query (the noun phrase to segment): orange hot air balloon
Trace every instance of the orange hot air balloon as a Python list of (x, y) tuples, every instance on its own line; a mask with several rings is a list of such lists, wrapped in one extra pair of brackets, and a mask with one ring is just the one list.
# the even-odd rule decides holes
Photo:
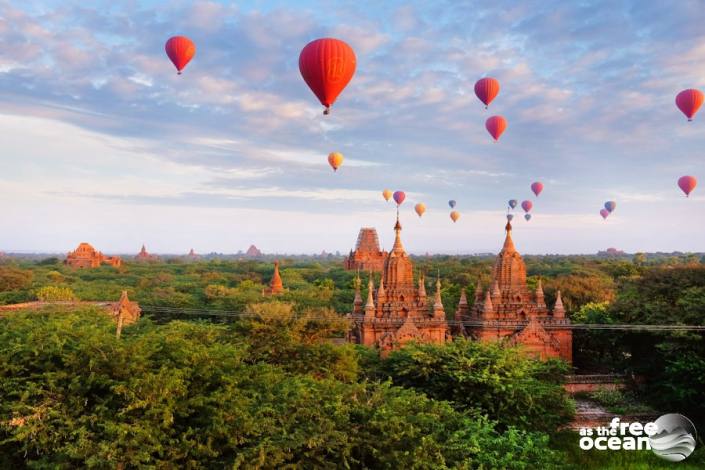
[(328, 162), (335, 172), (342, 165), (344, 158), (342, 154), (338, 152), (333, 152), (328, 155)]
[(177, 69), (177, 74), (181, 74), (183, 70), (193, 57), (195, 55), (196, 49), (195, 44), (188, 38), (184, 36), (173, 36), (165, 43), (165, 51), (169, 58)]
[(496, 142), (507, 128), (507, 122), (505, 118), (501, 116), (492, 116), (486, 120), (486, 129)]
[(382, 194), (385, 200), (388, 202), (392, 196), (392, 191), (388, 189), (384, 189), (386, 190), (383, 190)]
[(452, 211), (450, 214), (450, 218), (452, 219), (455, 224), (460, 217), (460, 213), (457, 211)]
[(702, 105), (705, 98), (702, 92), (696, 89), (689, 89), (679, 92), (675, 101), (678, 108), (685, 114), (689, 121), (692, 121), (694, 116)]
[(474, 90), (476, 95), (485, 105), (485, 109), (487, 109), (489, 105), (498, 94), (500, 90), (500, 86), (499, 82), (495, 79), (490, 77), (486, 77), (479, 80), (475, 83)]
[(299, 62), (300, 73), (307, 84), (325, 108), (324, 114), (329, 114), (330, 108), (336, 99), (353, 77), (356, 67), (356, 57), (352, 48), (346, 42), (332, 38), (321, 38), (313, 41), (306, 45), (300, 53)]
[(426, 207), (425, 204), (421, 203), (417, 203), (414, 208), (419, 217), (421, 217), (424, 213), (426, 211)]
[(683, 192), (689, 197), (689, 195), (697, 185), (697, 181), (695, 177), (691, 176), (682, 176), (678, 181), (678, 185)]

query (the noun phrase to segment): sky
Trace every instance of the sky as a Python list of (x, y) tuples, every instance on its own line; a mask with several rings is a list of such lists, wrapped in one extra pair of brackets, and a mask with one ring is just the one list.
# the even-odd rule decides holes
[[(676, 93), (685, 88), (705, 88), (705, 11), (700, 1), (663, 2), (640, 0), (443, 2), (189, 1), (0, 1), (0, 252), (67, 252), (86, 240), (105, 253), (136, 253), (143, 242), (155, 253), (234, 253), (254, 244), (266, 253), (346, 252), (353, 247), (360, 227), (376, 226), (383, 247), (392, 247), (395, 207), (381, 198), (382, 189), (403, 190), (408, 194), (400, 212), (405, 247), (412, 253), (474, 253), (500, 250), (503, 239), (507, 199), (534, 200), (533, 219), (527, 223), (517, 211), (512, 238), (521, 253), (592, 253), (612, 246), (627, 251), (705, 251), (705, 188), (698, 188), (686, 199), (675, 183), (685, 174), (705, 179), (705, 114), (688, 123), (673, 103)], [(357, 72), (328, 117), (299, 74), (298, 55), (309, 40), (333, 36), (349, 43), (357, 55)], [(197, 54), (180, 77), (164, 53), (164, 41), (176, 34), (189, 36), (197, 45)], [(501, 92), (487, 111), (473, 93), (474, 82), (486, 75), (500, 80)], [(497, 144), (488, 136), (483, 123), (492, 114), (504, 115), (509, 127)], [(344, 165), (334, 174), (325, 159), (332, 150), (345, 154)], [(616, 211), (604, 222), (598, 213), (607, 199), (617, 201)], [(462, 217), (454, 224), (449, 217), (448, 199), (455, 199)], [(546, 187), (537, 199), (530, 191), (532, 181), (542, 181)], [(412, 211), (416, 202), (424, 202), (428, 210), (421, 219)]]

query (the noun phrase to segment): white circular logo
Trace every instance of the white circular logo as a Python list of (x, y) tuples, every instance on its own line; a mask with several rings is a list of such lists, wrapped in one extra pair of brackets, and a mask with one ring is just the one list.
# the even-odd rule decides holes
[(695, 427), (691, 421), (683, 415), (673, 413), (661, 416), (654, 423), (657, 427), (657, 432), (649, 437), (650, 444), (653, 452), (660, 457), (666, 460), (674, 462), (678, 462), (683, 460), (691, 454), (695, 450), (697, 436)]

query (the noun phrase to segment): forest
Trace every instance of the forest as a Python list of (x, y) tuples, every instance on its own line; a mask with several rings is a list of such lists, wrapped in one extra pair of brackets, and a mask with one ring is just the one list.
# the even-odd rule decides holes
[[(176, 258), (154, 263), (126, 262), (120, 268), (70, 269), (55, 257), (39, 260), (9, 259), (0, 265), (0, 305), (30, 301), (117, 300), (124, 289), (143, 307), (143, 318), (116, 339), (114, 322), (93, 306), (54, 306), (32, 311), (0, 313), (0, 466), (126, 468), (143, 466), (197, 468), (573, 468), (596, 466), (603, 468), (669, 468), (653, 454), (580, 452), (575, 434), (565, 430), (574, 415), (574, 403), (561, 386), (564, 374), (615, 372), (640, 379), (632, 384), (633, 396), (654, 410), (683, 413), (705, 430), (705, 342), (703, 332), (665, 332), (581, 330), (574, 331), (574, 364), (530, 359), (510, 348), (458, 339), (447, 345), (410, 345), (381, 360), (377, 352), (341, 341), (348, 326), (344, 316), (351, 309), (357, 273), (344, 270), (340, 259), (282, 258), (280, 270), (286, 292), (273, 298), (261, 295), (273, 272), (272, 260), (206, 260), (191, 262)], [(541, 279), (549, 306), (560, 289), (569, 318), (577, 324), (705, 325), (705, 264), (699, 255), (637, 256), (525, 256), (531, 288)], [(439, 276), (445, 313), (451, 318), (463, 288), (471, 303), (476, 282), (488, 283), (494, 257), (433, 257), (414, 257), (416, 272), (425, 274), (428, 292)], [(698, 469), (705, 461), (701, 446), (681, 467)]]

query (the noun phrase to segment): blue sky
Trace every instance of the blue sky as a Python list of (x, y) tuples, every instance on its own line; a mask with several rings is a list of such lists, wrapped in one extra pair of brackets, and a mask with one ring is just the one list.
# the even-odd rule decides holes
[[(377, 226), (382, 244), (392, 246), (394, 209), (379, 195), (384, 188), (406, 190), (408, 197), (402, 208), (405, 247), (412, 252), (467, 253), (498, 250), (502, 243), (506, 200), (534, 199), (533, 221), (516, 220), (514, 239), (523, 253), (589, 253), (612, 246), (631, 251), (705, 251), (705, 197), (700, 187), (686, 200), (675, 184), (684, 173), (704, 179), (704, 114), (689, 124), (674, 105), (675, 94), (686, 87), (705, 88), (705, 12), (700, 2), (595, 1), (391, 2), (236, 2), (48, 2), (0, 2), (0, 205), (2, 212), (0, 251), (67, 251), (86, 240), (105, 252), (136, 252), (143, 242), (154, 252), (237, 252), (253, 243), (266, 252), (348, 251), (361, 226)], [(298, 74), (298, 54), (306, 42), (325, 35), (343, 39), (357, 51), (358, 71), (328, 117)], [(177, 76), (162, 49), (167, 37), (184, 33), (197, 43), (197, 54), (182, 76)], [(474, 96), (473, 83), (485, 75), (499, 79), (502, 89), (488, 112)], [(505, 115), (510, 125), (498, 144), (491, 142), (483, 123), (493, 113)], [(335, 175), (325, 161), (330, 151), (341, 151), (347, 159)], [(597, 212), (609, 198), (618, 201), (616, 210), (605, 223)], [(448, 218), (447, 199), (456, 199), (462, 216), (455, 225)], [(545, 182), (544, 192), (535, 199), (528, 188), (535, 179)], [(428, 206), (422, 220), (413, 213), (413, 205), (420, 200)]]

